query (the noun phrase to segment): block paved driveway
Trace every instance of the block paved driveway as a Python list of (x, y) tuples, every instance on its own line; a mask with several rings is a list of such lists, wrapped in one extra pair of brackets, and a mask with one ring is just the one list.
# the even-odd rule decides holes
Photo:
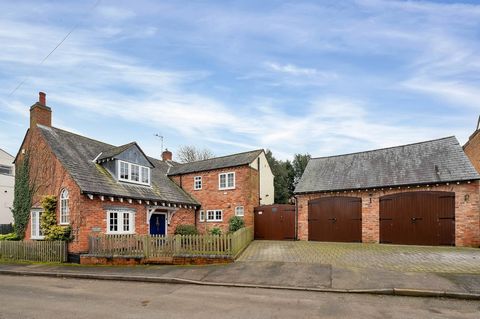
[(267, 261), (309, 263), (330, 264), (335, 267), (350, 268), (378, 268), (406, 272), (467, 273), (480, 274), (480, 249), (475, 248), (413, 246), (374, 244), (342, 243), (311, 242), (301, 241), (253, 241), (240, 257), (238, 261), (246, 262)]

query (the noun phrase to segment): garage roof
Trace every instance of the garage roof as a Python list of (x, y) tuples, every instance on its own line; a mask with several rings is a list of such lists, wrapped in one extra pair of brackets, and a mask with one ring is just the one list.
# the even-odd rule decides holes
[(456, 137), (452, 136), (445, 138), (400, 146), (369, 151), (328, 157), (313, 158), (309, 161), (302, 177), (295, 190), (295, 194), (323, 191), (351, 190), (392, 186), (427, 184), (432, 183), (465, 181), (470, 180), (478, 180), (480, 177), (465, 154)]

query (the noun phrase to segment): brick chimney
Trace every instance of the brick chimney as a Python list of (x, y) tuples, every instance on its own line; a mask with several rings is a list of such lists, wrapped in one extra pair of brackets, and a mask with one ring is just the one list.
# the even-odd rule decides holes
[(168, 151), (168, 149), (166, 149), (166, 150), (162, 152), (162, 160), (165, 161), (170, 160), (171, 162), (172, 158), (172, 152)]
[(46, 105), (46, 94), (43, 92), (39, 92), (39, 100), (35, 104), (31, 106), (30, 111), (30, 129), (34, 128), (38, 124), (51, 127), (52, 117), (52, 113), (51, 108)]

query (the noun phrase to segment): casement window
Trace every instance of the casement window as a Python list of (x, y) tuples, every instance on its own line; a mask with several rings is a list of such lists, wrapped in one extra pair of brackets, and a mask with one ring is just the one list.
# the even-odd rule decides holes
[(205, 212), (204, 210), (200, 210), (199, 215), (199, 220), (200, 222), (204, 222), (205, 220)]
[(244, 215), (244, 207), (242, 206), (236, 206), (235, 209), (235, 216), (238, 216), (243, 217)]
[(207, 210), (207, 221), (210, 222), (221, 222), (223, 219), (223, 214), (222, 210)]
[(202, 178), (201, 176), (197, 176), (195, 177), (194, 178), (194, 190), (201, 190), (202, 188)]
[(60, 197), (60, 224), (62, 225), (66, 225), (70, 223), (69, 198), (69, 193), (67, 189), (63, 189), (61, 192)]
[(235, 187), (235, 174), (234, 172), (231, 172), (227, 173), (223, 173), (219, 174), (219, 189), (221, 190), (230, 189), (234, 189)]
[(123, 210), (107, 210), (107, 234), (131, 234), (135, 232), (135, 214), (133, 211)]
[(130, 182), (140, 184), (146, 185), (150, 185), (150, 176), (151, 172), (149, 167), (142, 166), (122, 161), (119, 161), (118, 170), (118, 176), (120, 181)]
[(142, 178), (141, 182), (144, 184), (150, 184), (150, 172), (149, 168), (145, 167), (141, 167), (141, 174)]
[(4, 165), (0, 165), (0, 174), (5, 175), (13, 175), (13, 167), (11, 166)]
[(42, 211), (38, 210), (34, 210), (32, 211), (31, 212), (31, 239), (42, 240), (44, 239), (43, 230), (42, 232), (41, 225), (41, 219)]

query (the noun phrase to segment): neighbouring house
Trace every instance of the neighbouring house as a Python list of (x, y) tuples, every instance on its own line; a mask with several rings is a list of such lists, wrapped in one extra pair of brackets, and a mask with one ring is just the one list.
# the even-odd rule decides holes
[(0, 148), (0, 224), (9, 224), (13, 223), (13, 216), (11, 212), (11, 208), (13, 204), (14, 191), (15, 175), (15, 168), (13, 164), (14, 157), (5, 151)]
[(46, 105), (45, 93), (40, 92), (39, 101), (30, 107), (30, 125), (14, 162), (18, 166), (28, 154), (30, 169), (30, 178), (35, 184), (35, 191), (29, 224), (26, 233), (26, 239), (43, 239), (40, 223), (41, 210), (40, 201), (44, 195), (54, 195), (58, 197), (57, 220), (60, 225), (70, 225), (74, 239), (68, 245), (69, 254), (79, 254), (88, 251), (88, 236), (99, 234), (147, 234), (172, 235), (179, 224), (196, 225), (201, 231), (209, 228), (202, 226), (203, 220), (227, 230), (228, 219), (235, 214), (244, 217), (248, 225), (253, 224), (253, 207), (263, 201), (273, 200), (273, 177), (262, 150), (244, 153), (188, 164), (180, 164), (172, 161), (172, 153), (167, 150), (163, 152), (161, 160), (147, 156), (135, 141), (121, 146), (115, 146), (59, 129), (52, 126), (52, 109)]
[(201, 232), (205, 232), (214, 227), (219, 227), (224, 231), (228, 231), (228, 222), (232, 216), (239, 216), (244, 218), (246, 226), (253, 226), (254, 220), (254, 208), (260, 205), (273, 204), (274, 198), (273, 174), (266, 158), (264, 150), (246, 152), (189, 163), (172, 165), (167, 174), (184, 190), (201, 203), (201, 209), (197, 217), (197, 227)]
[[(479, 183), (480, 177), (454, 136), (430, 141), (364, 152), (311, 159), (295, 190), (298, 209), (298, 238), (302, 240), (376, 243), (434, 245), (480, 246), (480, 212)], [(477, 131), (473, 136), (477, 144)], [(474, 151), (479, 154), (478, 148)]]
[(480, 120), (480, 116), (479, 119), (477, 127), (475, 131), (470, 135), (469, 140), (464, 144), (463, 149), (465, 153), (466, 154), (477, 171), (478, 172), (480, 172)]

